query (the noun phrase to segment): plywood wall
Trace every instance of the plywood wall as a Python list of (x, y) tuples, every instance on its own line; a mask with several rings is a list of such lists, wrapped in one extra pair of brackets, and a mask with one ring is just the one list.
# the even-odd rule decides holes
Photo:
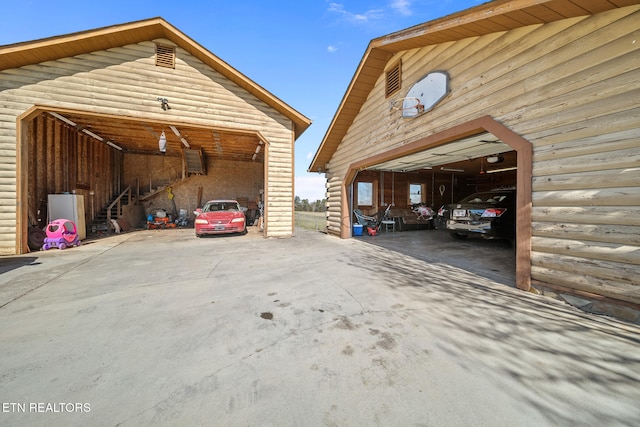
[[(165, 188), (171, 184), (176, 210), (185, 209), (191, 217), (193, 211), (209, 199), (231, 199), (251, 201), (251, 206), (255, 205), (256, 200), (264, 189), (264, 165), (260, 162), (242, 162), (226, 160), (219, 160), (208, 158), (206, 165), (207, 175), (182, 176), (182, 158), (161, 156), (131, 154), (125, 155), (124, 164), (124, 182), (136, 188), (140, 184), (140, 194), (143, 196), (160, 187)], [(159, 209), (164, 209), (168, 212), (172, 212), (173, 204), (164, 190), (142, 202), (145, 213), (152, 213)]]
[(49, 194), (74, 193), (84, 196), (85, 204), (85, 224), (89, 223), (97, 213), (110, 199), (117, 186), (119, 174), (117, 168), (121, 154), (95, 139), (81, 133), (49, 115), (41, 114), (29, 123), (28, 160), (29, 164), (27, 181), (28, 195), (28, 216), (30, 224), (43, 228), (47, 223), (47, 202)]

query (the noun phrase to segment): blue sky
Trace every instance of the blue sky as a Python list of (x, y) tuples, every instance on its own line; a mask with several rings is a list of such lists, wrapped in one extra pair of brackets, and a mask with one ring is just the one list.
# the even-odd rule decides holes
[(313, 121), (312, 125), (296, 142), (295, 151), (296, 196), (313, 201), (324, 197), (324, 175), (306, 173), (307, 169), (333, 117), (369, 42), (375, 38), (481, 4), (485, 0), (287, 0), (283, 1), (243, 0), (176, 1), (116, 0), (101, 2), (62, 0), (20, 0), (4, 5), (0, 20), (0, 46), (160, 16), (217, 56)]

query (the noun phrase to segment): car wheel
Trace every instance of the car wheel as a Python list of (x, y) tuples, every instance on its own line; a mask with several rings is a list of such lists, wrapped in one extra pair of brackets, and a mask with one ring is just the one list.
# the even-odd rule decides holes
[(456, 233), (450, 233), (450, 236), (455, 239), (458, 240), (463, 240), (467, 239), (468, 236), (464, 234)]
[(45, 238), (47, 237), (45, 231), (35, 227), (30, 227), (28, 234), (28, 245), (31, 250), (38, 250), (43, 246)]
[(202, 236), (202, 235), (197, 233), (194, 235), (198, 238), (201, 238)]

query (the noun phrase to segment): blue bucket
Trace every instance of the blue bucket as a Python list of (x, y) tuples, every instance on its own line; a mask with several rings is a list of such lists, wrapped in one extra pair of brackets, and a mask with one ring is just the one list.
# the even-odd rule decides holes
[(354, 224), (353, 227), (353, 236), (362, 236), (363, 226), (360, 224)]

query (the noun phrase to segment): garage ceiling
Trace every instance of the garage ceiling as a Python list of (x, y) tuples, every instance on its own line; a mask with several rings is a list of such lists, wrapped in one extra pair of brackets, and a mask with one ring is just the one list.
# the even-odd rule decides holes
[(236, 131), (228, 129), (183, 125), (179, 123), (162, 123), (125, 118), (84, 115), (79, 113), (59, 112), (49, 112), (50, 115), (66, 123), (71, 127), (112, 146), (126, 153), (153, 155), (163, 155), (159, 150), (159, 139), (163, 129), (167, 142), (167, 150), (164, 155), (171, 156), (182, 156), (182, 149), (202, 149), (208, 158), (227, 160), (264, 162), (264, 143), (257, 134)]
[(503, 153), (504, 160), (500, 163), (500, 169), (516, 166), (516, 156), (512, 148), (490, 133), (485, 132), (437, 147), (402, 157), (388, 160), (366, 168), (368, 169), (401, 172), (408, 172), (426, 169), (435, 169), (439, 167), (462, 170), (466, 173), (479, 173), (481, 169), (486, 170), (499, 169), (479, 159)]

